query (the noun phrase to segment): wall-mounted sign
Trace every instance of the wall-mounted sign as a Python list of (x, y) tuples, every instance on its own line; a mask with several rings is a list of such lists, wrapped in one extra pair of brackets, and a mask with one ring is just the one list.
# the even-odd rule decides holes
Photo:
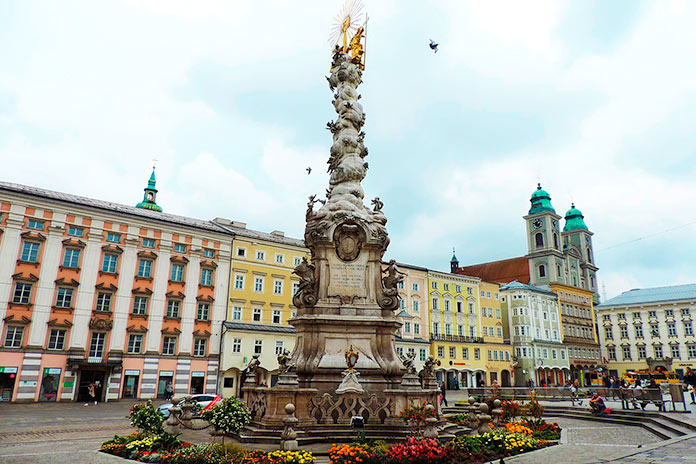
[(44, 375), (60, 374), (61, 372), (61, 368), (44, 368), (44, 372), (43, 370)]
[(160, 371), (159, 374), (161, 376), (173, 376), (174, 374), (174, 372), (172, 371)]
[(140, 375), (140, 371), (138, 370), (125, 370), (125, 372), (124, 374), (128, 376), (138, 376)]
[(191, 375), (191, 377), (205, 377), (205, 372), (192, 372)]
[(20, 386), (36, 387), (37, 385), (37, 381), (20, 381)]
[(17, 373), (18, 371), (18, 367), (0, 367), (0, 373)]

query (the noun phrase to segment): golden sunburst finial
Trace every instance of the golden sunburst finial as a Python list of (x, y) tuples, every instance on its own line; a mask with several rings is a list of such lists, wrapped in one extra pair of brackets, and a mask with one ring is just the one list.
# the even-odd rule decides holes
[(332, 50), (338, 45), (342, 46), (343, 53), (347, 53), (348, 49), (349, 39), (353, 37), (359, 28), (358, 21), (362, 16), (364, 7), (361, 0), (345, 0), (343, 7), (340, 13), (335, 19), (332, 28), (329, 40)]

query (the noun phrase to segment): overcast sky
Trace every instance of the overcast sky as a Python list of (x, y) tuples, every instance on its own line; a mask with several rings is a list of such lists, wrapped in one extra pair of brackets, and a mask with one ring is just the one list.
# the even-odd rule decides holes
[[(583, 1), (579, 2), (408, 1), (366, 0), (369, 22), (363, 93), (370, 169), (364, 183), (367, 201), (377, 195), (384, 201), (391, 241), (388, 258), (446, 271), (453, 246), (462, 265), (526, 254), (524, 216), (538, 179), (551, 195), (555, 209), (562, 216), (574, 200), (594, 235), (599, 280), (609, 298), (631, 288), (696, 282), (696, 59), (696, 2)], [(302, 237), (307, 195), (323, 192), (329, 181), (325, 169), (331, 137), (324, 124), (335, 117), (326, 80), (330, 59), (327, 37), (341, 1), (227, 1), (0, 1), (0, 179), (134, 205), (141, 200), (153, 159), (157, 158), (158, 203), (168, 212), (210, 219), (219, 216), (246, 222), (250, 228)], [(441, 44), (436, 55), (427, 45), (430, 37)]]

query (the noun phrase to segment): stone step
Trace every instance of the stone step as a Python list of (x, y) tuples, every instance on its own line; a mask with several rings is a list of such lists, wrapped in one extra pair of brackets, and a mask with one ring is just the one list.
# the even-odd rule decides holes
[(604, 416), (598, 417), (589, 413), (585, 414), (574, 412), (569, 412), (558, 411), (543, 414), (547, 417), (561, 417), (577, 419), (588, 421), (614, 424), (627, 426), (640, 427), (662, 439), (665, 440), (685, 435), (685, 433), (671, 429), (667, 429), (657, 424), (650, 423), (649, 421), (618, 417)]

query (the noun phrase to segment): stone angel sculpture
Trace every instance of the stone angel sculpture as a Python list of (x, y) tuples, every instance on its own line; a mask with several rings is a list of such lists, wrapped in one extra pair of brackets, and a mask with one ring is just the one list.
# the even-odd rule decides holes
[(405, 356), (401, 356), (401, 359), (407, 371), (406, 374), (416, 374), (415, 359), (416, 355), (414, 351), (409, 351)]
[(394, 259), (391, 259), (386, 269), (382, 270), (382, 273), (387, 275), (382, 278), (382, 282), (384, 290), (384, 294), (389, 296), (393, 296), (398, 294), (398, 284), (404, 280), (405, 273), (401, 272), (398, 268)]
[(316, 282), (315, 266), (308, 262), (307, 258), (303, 257), (302, 262), (294, 269), (293, 273), (297, 275), (300, 279), (299, 287), (293, 298), (293, 304), (299, 308), (312, 306), (316, 303), (317, 281)]
[(277, 355), (277, 360), (279, 367), (279, 373), (284, 374), (288, 373), (293, 370), (297, 366), (291, 362), (291, 358), (290, 353), (287, 349), (283, 349), (283, 351)]

